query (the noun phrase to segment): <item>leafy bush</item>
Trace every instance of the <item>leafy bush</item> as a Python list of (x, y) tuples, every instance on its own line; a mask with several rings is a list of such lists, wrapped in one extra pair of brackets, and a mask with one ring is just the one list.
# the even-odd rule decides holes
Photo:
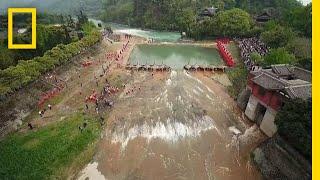
[(261, 36), (262, 40), (269, 46), (272, 48), (277, 48), (286, 46), (289, 41), (295, 36), (294, 32), (288, 27), (284, 27), (280, 25), (274, 25), (271, 27), (267, 28), (267, 30), (262, 33)]
[(239, 64), (239, 65), (235, 67), (235, 68), (230, 71), (227, 72), (227, 74), (229, 78), (232, 83), (232, 86), (229, 87), (228, 90), (230, 94), (233, 98), (236, 98), (240, 92), (244, 89), (247, 83), (248, 71), (244, 66), (243, 64)]
[(239, 36), (243, 36), (247, 35), (250, 31), (252, 27), (253, 23), (253, 21), (249, 14), (247, 12), (237, 8), (233, 8), (235, 9), (228, 10), (221, 12), (220, 11), (214, 19), (214, 22), (217, 35), (221, 35), (231, 37)]
[[(51, 49), (59, 44), (66, 44), (70, 43), (70, 42), (63, 28), (50, 25), (46, 25), (38, 24), (37, 27), (37, 50), (8, 50), (7, 45), (7, 39), (0, 40), (0, 53), (1, 51), (0, 60), (0, 69), (5, 69), (12, 65), (15, 66), (20, 60), (25, 59), (31, 59), (38, 56), (42, 56), (46, 51)], [(26, 35), (14, 35), (14, 39), (15, 43), (24, 43), (29, 44), (31, 40), (31, 32)]]
[(259, 65), (263, 64), (263, 60), (264, 61), (262, 56), (258, 53), (256, 52), (254, 52), (250, 54), (251, 59), (254, 63), (255, 61), (255, 64)]
[(295, 56), (294, 55), (287, 52), (285, 48), (280, 48), (276, 49), (271, 49), (271, 50), (265, 57), (262, 65), (265, 66), (269, 66), (275, 64), (295, 64), (296, 62)]
[(291, 100), (285, 103), (283, 107), (278, 113), (276, 117), (275, 122), (278, 128), (278, 133), (285, 139), (295, 148), (304, 155), (307, 159), (311, 160), (311, 155), (312, 133), (312, 103), (311, 99), (306, 101), (299, 99)]

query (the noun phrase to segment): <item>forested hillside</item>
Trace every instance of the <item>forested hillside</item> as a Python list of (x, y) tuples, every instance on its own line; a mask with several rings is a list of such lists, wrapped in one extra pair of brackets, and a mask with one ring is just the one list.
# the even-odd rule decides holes
[(5, 11), (9, 7), (34, 7), (38, 8), (38, 11), (50, 13), (75, 14), (81, 10), (85, 11), (88, 15), (93, 16), (97, 16), (101, 14), (102, 8), (102, 0), (1, 0), (0, 3), (0, 11)]
[(239, 8), (246, 11), (252, 15), (258, 14), (265, 10), (270, 11), (278, 17), (283, 17), (296, 8), (302, 7), (301, 3), (295, 0), (267, 0), (263, 1), (259, 0), (218, 0), (214, 1), (210, 0), (195, 1), (189, 0), (159, 0), (155, 1), (143, 0), (104, 0), (104, 10), (103, 19), (106, 21), (111, 21), (149, 28), (168, 30), (178, 30), (182, 25), (181, 24), (188, 22), (188, 18), (193, 17), (200, 12), (203, 8), (212, 6), (216, 7), (221, 11), (235, 8)]

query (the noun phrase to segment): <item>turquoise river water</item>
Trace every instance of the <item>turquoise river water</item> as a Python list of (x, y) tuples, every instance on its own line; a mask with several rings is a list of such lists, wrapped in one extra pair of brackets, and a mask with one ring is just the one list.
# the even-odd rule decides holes
[(219, 55), (218, 51), (214, 48), (204, 47), (189, 45), (170, 45), (172, 44), (165, 45), (137, 45), (133, 51), (130, 56), (129, 62), (132, 64), (165, 64), (175, 69), (182, 69), (184, 65), (188, 64), (193, 65), (197, 64), (198, 65), (222, 65), (223, 63)]

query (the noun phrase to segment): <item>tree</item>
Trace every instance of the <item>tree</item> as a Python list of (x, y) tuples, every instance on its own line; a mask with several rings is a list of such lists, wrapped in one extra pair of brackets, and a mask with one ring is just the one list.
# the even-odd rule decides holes
[(312, 56), (312, 46), (311, 39), (309, 39), (301, 37), (297, 37), (289, 41), (289, 42), (286, 47), (286, 50), (293, 54), (299, 59), (311, 58)]
[(182, 32), (184, 31), (188, 34), (192, 33), (191, 32), (191, 30), (194, 26), (196, 22), (195, 15), (194, 11), (190, 8), (189, 8), (182, 10), (181, 14), (180, 12), (177, 18), (177, 23), (180, 28), (181, 33)]
[(74, 56), (85, 49), (93, 45), (101, 40), (101, 36), (100, 32), (96, 31), (92, 31), (91, 33), (80, 40), (66, 45), (60, 44), (50, 50), (46, 51), (42, 57), (36, 57), (30, 60), (20, 60), (16, 66), (11, 66), (3, 70), (0, 70), (0, 97), (5, 97), (10, 93), (21, 88), (26, 85), (38, 78), (40, 74), (44, 73), (51, 70), (56, 66), (60, 65), (70, 60)]
[(14, 53), (7, 48), (7, 46), (6, 46), (1, 43), (0, 44), (0, 69), (4, 69), (12, 65), (15, 65), (16, 61), (15, 63), (14, 57)]
[(286, 46), (289, 41), (294, 37), (294, 33), (291, 29), (291, 28), (284, 27), (280, 25), (272, 25), (274, 26), (270, 28), (272, 29), (267, 29), (266, 31), (261, 34), (261, 38), (266, 44), (272, 48), (275, 48), (282, 47)]
[(232, 97), (236, 98), (242, 90), (246, 87), (248, 74), (248, 70), (245, 68), (244, 64), (239, 64), (234, 68), (232, 70), (227, 72), (228, 77), (230, 80), (232, 84), (232, 86), (230, 86), (229, 85), (228, 90)]
[(90, 34), (95, 30), (96, 30), (96, 27), (94, 23), (90, 21), (89, 21), (84, 24), (82, 26), (83, 31), (85, 35), (89, 35)]
[(296, 149), (300, 152), (309, 160), (311, 160), (311, 154), (312, 132), (312, 103), (311, 99), (308, 100), (296, 99), (294, 100), (289, 100), (278, 113), (276, 117), (275, 122), (278, 128), (278, 133), (292, 145)]
[(224, 10), (225, 6), (225, 2), (222, 0), (217, 0), (214, 4), (216, 8), (218, 8), (220, 10)]
[(247, 35), (250, 31), (252, 27), (252, 20), (249, 14), (246, 12), (240, 9), (235, 8), (233, 9), (221, 12), (218, 13), (216, 18), (214, 20), (214, 24), (218, 35), (233, 37), (238, 36), (243, 36)]
[(312, 68), (312, 46), (311, 39), (300, 37), (296, 37), (287, 44), (286, 49), (289, 52), (293, 54), (294, 54), (297, 59), (297, 65), (305, 69), (311, 70)]
[(304, 6), (294, 8), (292, 11), (288, 12), (286, 16), (284, 17), (283, 22), (294, 29), (294, 30), (298, 31), (303, 35), (307, 37), (311, 37), (312, 35), (312, 5), (310, 2), (310, 4), (304, 7)]
[(260, 65), (262, 65), (264, 60), (262, 56), (258, 53), (256, 52), (254, 52), (250, 54), (250, 57), (253, 62), (255, 62), (255, 64)]
[(286, 48), (279, 48), (277, 49), (271, 49), (269, 53), (265, 56), (263, 63), (263, 66), (269, 66), (275, 64), (292, 64), (296, 63), (296, 61), (295, 56), (289, 53), (284, 49)]

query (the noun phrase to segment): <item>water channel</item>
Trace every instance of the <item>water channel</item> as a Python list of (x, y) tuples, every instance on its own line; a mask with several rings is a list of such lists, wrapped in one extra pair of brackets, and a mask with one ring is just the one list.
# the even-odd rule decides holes
[(182, 69), (184, 65), (188, 64), (193, 65), (197, 64), (198, 65), (223, 65), (223, 62), (217, 50), (217, 49), (209, 47), (204, 47), (189, 45), (165, 45), (137, 45), (133, 51), (130, 56), (129, 62), (132, 64), (165, 64), (169, 66), (174, 69)]
[[(180, 69), (185, 64), (210, 64), (219, 65), (223, 64), (215, 48), (210, 48), (186, 45), (137, 45), (130, 56), (131, 63), (162, 63), (172, 66), (173, 70), (167, 74), (153, 75), (148, 72), (125, 72), (131, 83), (126, 84), (125, 90), (120, 95), (107, 121), (108, 123), (92, 162), (87, 165), (80, 174), (79, 179), (133, 179), (220, 179), (224, 180), (235, 179), (261, 179), (262, 177), (250, 160), (250, 153), (253, 147), (261, 139), (259, 130), (248, 126), (244, 124), (244, 119), (235, 102), (228, 94), (225, 87), (209, 78), (196, 76)], [(129, 29), (125, 32), (135, 32)]]

